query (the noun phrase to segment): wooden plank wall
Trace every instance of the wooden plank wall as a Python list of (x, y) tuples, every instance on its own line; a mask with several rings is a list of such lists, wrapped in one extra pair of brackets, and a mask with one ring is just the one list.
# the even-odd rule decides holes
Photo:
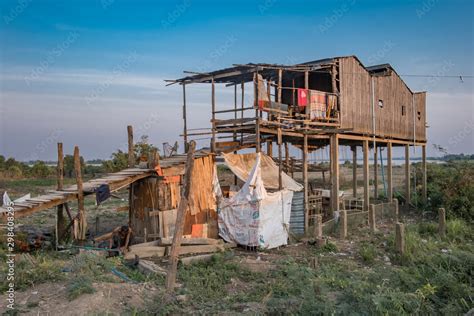
[[(164, 216), (163, 211), (177, 209), (180, 198), (181, 183), (177, 182), (173, 182), (169, 183), (161, 178), (147, 178), (133, 184), (132, 209), (130, 216), (130, 224), (137, 237), (144, 238), (146, 227), (147, 235), (159, 234), (160, 230), (160, 224), (159, 216)], [(190, 199), (190, 207), (186, 214), (184, 232), (185, 235), (190, 235), (192, 231), (192, 224), (208, 224), (215, 230), (214, 237), (217, 237), (217, 224), (216, 201), (212, 187), (212, 178), (214, 167), (214, 156), (206, 156), (201, 158), (196, 159), (193, 173), (192, 182), (193, 187)], [(176, 167), (174, 170), (180, 171)]]
[(372, 129), (371, 112), (371, 100), (370, 79), (370, 75), (355, 58), (351, 57), (339, 58), (339, 66), (340, 88), (341, 98), (340, 102), (341, 106), (341, 128), (352, 128), (354, 133), (367, 134), (371, 133)]
[[(426, 130), (425, 126), (426, 118), (426, 93), (417, 93), (413, 94), (403, 81), (396, 73), (392, 72), (389, 76), (374, 76), (375, 104), (375, 128), (377, 136), (383, 137), (413, 140), (414, 123), (413, 112), (413, 95), (416, 103), (415, 109), (416, 139), (426, 141)], [(372, 101), (371, 74), (353, 57), (344, 57), (339, 59), (340, 68), (341, 104), (341, 128), (353, 128), (353, 133), (366, 134), (372, 134), (373, 129), (372, 112)], [(383, 108), (379, 107), (378, 100), (383, 100)], [(402, 106), (405, 106), (405, 115), (402, 115)], [(418, 110), (420, 114), (420, 120), (418, 120)]]

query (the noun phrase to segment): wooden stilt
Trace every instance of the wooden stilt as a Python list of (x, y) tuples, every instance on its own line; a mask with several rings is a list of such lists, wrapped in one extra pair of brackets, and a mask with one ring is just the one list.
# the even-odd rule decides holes
[(410, 206), (411, 201), (410, 172), (410, 164), (409, 149), (409, 145), (405, 145), (405, 184), (406, 206), (405, 204), (406, 209), (409, 209), (409, 204)]
[(393, 191), (392, 172), (392, 143), (388, 141), (387, 146), (387, 188), (388, 186), (387, 193), (387, 197), (389, 202), (392, 201), (393, 197)]
[(290, 161), (289, 152), (289, 146), (288, 142), (285, 142), (285, 172), (288, 173), (290, 168), (289, 167), (290, 163), (289, 159)]
[(424, 203), (428, 202), (427, 201), (427, 174), (426, 155), (426, 146), (422, 146), (422, 198)]
[(353, 159), (352, 168), (352, 181), (353, 197), (356, 198), (357, 196), (357, 149), (356, 145), (351, 147)]
[(330, 136), (331, 155), (331, 159), (330, 163), (331, 167), (331, 212), (332, 214), (339, 210), (339, 154), (338, 135), (334, 134)]
[(75, 146), (74, 151), (74, 166), (76, 178), (77, 187), (78, 203), (78, 210), (79, 214), (78, 219), (78, 234), (77, 238), (82, 241), (86, 239), (87, 225), (87, 221), (85, 213), (84, 204), (83, 184), (81, 170), (81, 166), (79, 150), (78, 146)]
[(369, 202), (370, 204), (369, 197), (369, 164), (368, 153), (369, 149), (368, 140), (364, 140), (363, 143), (363, 170), (364, 190), (364, 204), (363, 202), (364, 211), (368, 211), (369, 209)]
[(188, 147), (189, 148), (187, 156), (184, 184), (182, 191), (177, 213), (175, 228), (173, 239), (170, 252), (170, 259), (168, 272), (166, 278), (166, 289), (170, 292), (174, 290), (176, 278), (178, 259), (182, 238), (186, 213), (188, 206), (189, 197), (192, 189), (191, 185), (192, 174), (194, 166), (194, 160), (195, 142), (191, 141)]
[(302, 171), (303, 175), (304, 197), (304, 201), (305, 223), (305, 231), (306, 235), (308, 233), (309, 219), (309, 200), (308, 202), (309, 194), (308, 172), (307, 158), (308, 152), (308, 137), (306, 133), (305, 132), (303, 139), (303, 154)]
[(266, 141), (267, 145), (267, 156), (272, 157), (273, 157), (273, 140), (271, 139), (269, 139)]
[(278, 155), (279, 165), (278, 163), (279, 175), (278, 179), (279, 181), (279, 190), (282, 190), (282, 139), (281, 128), (278, 128), (278, 135), (277, 139), (278, 149)]
[(373, 165), (374, 171), (374, 199), (377, 199), (378, 197), (378, 152), (376, 143), (374, 141), (374, 161)]

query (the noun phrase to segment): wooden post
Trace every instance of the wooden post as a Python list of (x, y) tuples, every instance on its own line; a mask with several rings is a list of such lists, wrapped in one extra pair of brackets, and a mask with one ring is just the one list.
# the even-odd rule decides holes
[(128, 139), (128, 166), (129, 168), (133, 168), (135, 165), (134, 145), (133, 140), (133, 128), (130, 124), (128, 127), (127, 125)]
[(392, 172), (392, 143), (388, 141), (387, 146), (387, 184), (388, 182), (387, 188), (388, 186), (387, 193), (387, 197), (389, 202), (392, 201), (393, 197), (393, 191)]
[(279, 190), (282, 190), (282, 134), (281, 129), (282, 128), (278, 127), (278, 134), (277, 138), (278, 148), (278, 153), (279, 165), (278, 163), (279, 175), (278, 179), (279, 181)]
[(357, 196), (357, 149), (356, 145), (351, 147), (352, 151), (353, 160), (352, 169), (352, 181), (353, 197), (356, 198)]
[(182, 238), (186, 213), (188, 206), (188, 199), (193, 188), (191, 187), (192, 181), (192, 176), (194, 165), (194, 153), (196, 145), (194, 141), (190, 141), (188, 148), (189, 148), (187, 155), (186, 168), (184, 178), (184, 186), (181, 192), (181, 196), (178, 208), (174, 234), (170, 252), (170, 259), (168, 272), (166, 278), (166, 287), (167, 291), (173, 291), (176, 279), (178, 259)]
[(396, 228), (395, 247), (397, 252), (401, 255), (403, 255), (405, 252), (405, 241), (404, 224), (402, 223), (396, 223)]
[[(62, 142), (57, 144), (58, 153), (57, 176), (57, 190), (59, 191), (63, 190), (64, 180), (64, 163), (63, 146)], [(62, 204), (57, 206), (57, 222), (56, 243), (56, 247), (59, 241), (60, 243), (59, 237), (64, 235), (65, 224), (64, 211), (63, 213), (64, 205)]]
[(411, 202), (410, 180), (410, 166), (409, 149), (409, 145), (405, 145), (405, 185), (406, 205), (406, 209), (409, 209), (409, 206)]
[(422, 198), (424, 203), (428, 202), (427, 201), (427, 174), (426, 155), (426, 145), (425, 145), (423, 146), (422, 147)]
[[(241, 119), (245, 118), (244, 117), (244, 109), (243, 111), (245, 104), (245, 83), (243, 80), (241, 83)], [(243, 142), (243, 131), (241, 131), (241, 137), (240, 141), (242, 145)]]
[(306, 133), (306, 131), (303, 138), (303, 152), (302, 173), (303, 177), (304, 195), (304, 201), (305, 223), (305, 231), (306, 235), (308, 233), (309, 219), (309, 193), (308, 172), (307, 158), (308, 154), (308, 137)]
[(374, 143), (374, 199), (377, 199), (378, 197), (378, 155), (377, 146), (375, 142)]
[(186, 92), (185, 83), (182, 83), (183, 95), (183, 121), (184, 125), (183, 126), (183, 135), (184, 147), (184, 151), (187, 152), (187, 146), (188, 142), (187, 133), (187, 118), (186, 99)]
[(364, 140), (363, 143), (363, 170), (364, 190), (364, 211), (368, 211), (369, 209), (369, 202), (370, 204), (369, 197), (369, 173), (368, 150), (369, 146), (368, 144), (368, 140)]
[(255, 88), (254, 88), (256, 92), (255, 95), (255, 120), (256, 127), (255, 125), (256, 145), (256, 151), (258, 154), (261, 150), (260, 133), (260, 126), (259, 107), (259, 103), (258, 105), (259, 97), (259, 82), (258, 73), (259, 72), (255, 73), (255, 78), (254, 82)]
[(395, 221), (398, 222), (399, 220), (399, 204), (398, 199), (395, 198), (393, 199), (392, 200), (394, 204), (394, 211)]
[(84, 201), (83, 186), (81, 170), (81, 166), (79, 150), (78, 146), (75, 146), (74, 151), (74, 166), (76, 178), (77, 187), (78, 205), (78, 214), (79, 212), (78, 221), (78, 240), (86, 240), (87, 222), (84, 206)]
[(285, 172), (288, 173), (290, 168), (289, 167), (290, 163), (289, 159), (290, 161), (289, 152), (289, 146), (288, 142), (285, 142)]
[(314, 221), (313, 233), (315, 238), (322, 238), (323, 234), (323, 230), (322, 221), (323, 221), (322, 216), (321, 214), (316, 214), (314, 218), (315, 222)]
[(267, 145), (267, 156), (272, 157), (273, 157), (273, 140), (271, 139), (269, 139), (266, 141)]
[(330, 197), (331, 203), (331, 211), (332, 215), (339, 210), (339, 154), (338, 135), (334, 134), (330, 136), (331, 155), (331, 159), (330, 163), (331, 167), (331, 193)]
[(216, 109), (215, 92), (215, 83), (214, 78), (213, 76), (211, 81), (212, 87), (212, 93), (211, 97), (212, 111), (212, 129), (211, 148), (211, 152), (214, 153), (216, 152), (215, 141), (216, 129), (215, 114)]
[(368, 216), (369, 226), (371, 230), (372, 231), (376, 231), (376, 227), (375, 206), (374, 204), (371, 204), (369, 210)]
[(446, 236), (447, 227), (446, 224), (446, 213), (444, 208), (439, 208), (438, 210), (439, 224), (438, 231), (441, 238), (445, 238)]
[(347, 211), (345, 210), (341, 210), (340, 215), (340, 237), (341, 239), (345, 239), (347, 236)]

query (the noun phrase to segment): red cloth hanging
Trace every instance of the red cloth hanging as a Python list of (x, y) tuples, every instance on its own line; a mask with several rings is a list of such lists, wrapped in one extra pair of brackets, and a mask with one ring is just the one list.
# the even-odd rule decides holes
[(297, 90), (298, 96), (298, 106), (303, 107), (307, 106), (308, 100), (308, 90), (306, 89), (299, 89)]

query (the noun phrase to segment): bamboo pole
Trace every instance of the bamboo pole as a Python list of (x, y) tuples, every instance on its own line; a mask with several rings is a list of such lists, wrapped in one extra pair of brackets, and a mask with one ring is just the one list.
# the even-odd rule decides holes
[(368, 151), (368, 140), (364, 140), (363, 143), (363, 170), (364, 190), (364, 211), (369, 211), (369, 205), (370, 201), (369, 194), (369, 172)]
[(194, 165), (194, 153), (196, 145), (194, 141), (191, 141), (188, 147), (189, 149), (187, 154), (186, 167), (184, 178), (184, 185), (181, 193), (181, 197), (178, 208), (173, 239), (170, 252), (170, 259), (168, 271), (166, 278), (166, 289), (170, 292), (174, 290), (176, 279), (179, 251), (181, 244), (184, 227), (186, 212), (188, 208), (188, 203), (190, 195), (193, 189), (192, 186), (192, 176)]
[(388, 196), (388, 200), (390, 203), (393, 199), (393, 194), (392, 165), (392, 143), (388, 141), (387, 146), (387, 174), (388, 190), (387, 194)]

